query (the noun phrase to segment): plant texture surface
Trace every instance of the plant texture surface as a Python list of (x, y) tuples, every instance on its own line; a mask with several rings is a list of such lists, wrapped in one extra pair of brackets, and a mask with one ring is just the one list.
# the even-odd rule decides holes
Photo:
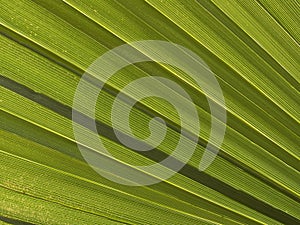
[[(296, 225), (300, 222), (300, 2), (296, 0), (114, 0), (1, 0), (0, 7), (0, 174), (0, 224), (164, 224), (168, 225), (223, 224), (283, 224)], [(96, 59), (123, 45), (133, 50), (123, 52), (133, 61), (139, 57), (146, 60), (137, 60), (117, 70), (109, 77), (89, 71)], [(190, 75), (188, 70), (195, 72), (185, 60), (186, 55), (191, 58), (194, 53), (205, 65), (203, 70), (214, 78), (222, 92), (222, 99), (203, 76), (203, 82), (198, 82)], [(166, 43), (188, 50), (179, 54), (167, 49), (163, 50), (135, 44), (150, 40), (154, 43)], [(143, 185), (126, 185), (116, 181), (141, 180), (145, 177), (159, 181)], [(148, 151), (137, 151), (131, 144), (136, 140), (147, 143)], [(88, 110), (93, 89), (99, 91), (92, 113)], [(79, 99), (75, 97), (81, 82), (89, 86), (83, 90), (88, 94)], [(204, 155), (215, 153), (210, 163), (201, 169)], [(170, 159), (170, 155), (181, 167), (158, 163), (166, 159)], [(101, 156), (101, 164), (92, 163), (84, 157), (86, 152), (94, 159)], [(97, 149), (98, 138), (109, 154)], [(180, 143), (184, 143), (182, 152), (174, 151)], [(126, 171), (126, 178), (111, 170)], [(97, 69), (106, 71), (108, 60)], [(159, 165), (157, 172), (148, 169), (154, 164)], [(93, 121), (95, 130), (84, 121)], [(122, 135), (129, 143), (119, 140)], [(189, 156), (190, 145), (195, 147)], [(131, 132), (134, 139), (126, 139)], [(116, 108), (116, 101), (123, 107)], [(130, 112), (124, 114), (130, 105)], [(79, 127), (79, 135), (74, 132)], [(213, 131), (218, 131), (212, 138)], [(221, 111), (226, 113), (222, 118)]]

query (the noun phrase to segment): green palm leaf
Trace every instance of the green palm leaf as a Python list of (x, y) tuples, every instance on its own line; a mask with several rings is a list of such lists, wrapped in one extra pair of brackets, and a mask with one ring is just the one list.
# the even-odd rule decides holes
[[(213, 0), (179, 1), (136, 0), (132, 1), (52, 0), (3, 0), (1, 6), (0, 68), (1, 80), (0, 95), (1, 119), (0, 152), (1, 156), (0, 173), (0, 223), (23, 224), (236, 224), (300, 224), (300, 94), (300, 56), (299, 2), (295, 0), (283, 1), (276, 0), (230, 1)], [(75, 92), (80, 79), (91, 63), (107, 51), (123, 44), (143, 40), (160, 40), (175, 43), (191, 50), (202, 58), (216, 76), (224, 95), (227, 113), (226, 133), (220, 151), (211, 165), (201, 173), (198, 168), (210, 136), (211, 126), (209, 99), (215, 100), (213, 92), (208, 95), (182, 70), (167, 64), (150, 62), (136, 63), (120, 70), (106, 83), (98, 98), (95, 117), (97, 122), (99, 137), (112, 154), (126, 167), (133, 165), (150, 165), (167, 157), (175, 149), (183, 128), (190, 133), (193, 122), (188, 111), (184, 115), (191, 122), (186, 126), (182, 126), (180, 118), (174, 106), (163, 99), (151, 97), (139, 101), (131, 110), (130, 123), (133, 133), (141, 139), (150, 136), (148, 125), (151, 118), (158, 116), (164, 119), (167, 125), (166, 137), (156, 148), (148, 152), (136, 152), (119, 142), (112, 129), (111, 109), (117, 94), (130, 82), (143, 77), (160, 76), (175, 82), (189, 94), (198, 114), (201, 128), (197, 143), (193, 156), (181, 170), (169, 179), (153, 185), (136, 187), (118, 184), (99, 175), (85, 160), (78, 149), (77, 142), (73, 132), (72, 109)], [(184, 104), (191, 101), (166, 86), (168, 91)], [(94, 134), (89, 128), (83, 128), (86, 140)], [(135, 99), (140, 89), (135, 92), (123, 92), (126, 96)], [(89, 151), (95, 151), (91, 143), (84, 146)], [(110, 176), (117, 176), (107, 171), (102, 171)], [(181, 160), (186, 154), (176, 156)], [(143, 170), (136, 173), (144, 175)]]

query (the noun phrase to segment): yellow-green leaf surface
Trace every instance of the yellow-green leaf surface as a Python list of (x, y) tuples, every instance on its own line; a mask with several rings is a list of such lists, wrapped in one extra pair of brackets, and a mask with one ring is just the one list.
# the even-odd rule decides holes
[[(119, 1), (91, 0), (2, 0), (0, 7), (1, 34), (0, 39), (0, 117), (0, 158), (0, 224), (206, 224), (300, 224), (300, 39), (299, 0), (259, 0), (186, 0), (145, 0)], [(199, 164), (209, 140), (212, 120), (208, 99), (219, 104), (212, 91), (207, 95), (190, 76), (178, 68), (163, 63), (149, 62), (136, 63), (120, 70), (107, 81), (98, 97), (95, 116), (99, 138), (120, 164), (133, 170), (135, 165), (149, 165), (161, 161), (173, 152), (180, 138), (189, 143), (194, 141), (188, 137), (181, 134), (182, 129), (198, 138), (193, 156), (184, 167), (170, 178), (153, 185), (136, 187), (119, 184), (102, 177), (85, 160), (77, 146), (85, 144), (86, 151), (96, 151), (93, 144), (78, 143), (73, 133), (72, 110), (76, 89), (85, 71), (101, 55), (120, 45), (143, 40), (158, 40), (176, 43), (194, 52), (206, 63), (217, 79), (224, 94), (227, 116), (225, 137), (219, 152), (212, 164), (205, 171), (198, 171)], [(194, 102), (201, 128), (199, 133), (193, 133), (194, 120), (189, 112), (179, 115), (175, 107), (163, 99), (154, 97), (145, 98), (135, 104), (130, 113), (130, 123), (133, 134), (142, 139), (150, 136), (149, 121), (154, 117), (162, 117), (167, 125), (166, 134), (162, 142), (149, 152), (137, 152), (122, 144), (114, 134), (111, 109), (119, 91), (130, 99), (137, 99), (137, 93), (142, 92), (151, 96), (150, 91), (142, 86), (133, 92), (121, 90), (135, 79), (160, 76), (175, 82), (187, 92), (191, 99), (163, 84), (164, 90), (175, 98), (182, 105)], [(80, 123), (86, 142), (94, 132)], [(183, 153), (175, 157), (182, 161), (187, 156)], [(188, 124), (181, 124), (181, 116), (187, 118)], [(140, 169), (136, 174), (152, 176)], [(109, 176), (117, 176), (106, 170), (102, 171)], [(103, 82), (105, 78), (90, 74)], [(101, 155), (108, 161), (114, 159)], [(210, 144), (218, 145), (213, 139)]]

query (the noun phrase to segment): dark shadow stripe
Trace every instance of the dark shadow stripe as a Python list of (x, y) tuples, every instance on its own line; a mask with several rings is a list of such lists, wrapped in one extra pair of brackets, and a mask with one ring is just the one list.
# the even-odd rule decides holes
[(2, 221), (10, 224), (19, 225), (35, 225), (32, 223), (26, 222), (21, 220), (9, 218), (8, 217), (0, 216), (0, 221)]
[[(300, 220), (258, 199), (242, 191), (238, 190), (223, 182), (209, 175), (199, 171), (198, 169), (186, 164), (179, 173), (196, 181), (234, 200), (243, 204), (248, 207), (268, 216), (285, 224), (290, 225), (300, 224)], [(1, 75), (0, 77), (0, 84), (6, 88), (42, 105), (67, 118), (72, 120), (72, 108), (54, 100), (42, 94), (35, 92), (29, 88)], [(120, 143), (114, 133), (113, 129), (107, 125), (96, 120), (96, 125), (99, 131), (99, 134), (116, 142), (116, 143)], [(165, 153), (157, 149), (150, 150), (152, 151), (138, 152), (138, 153), (151, 159), (158, 162), (169, 156)], [(86, 121), (91, 119), (79, 112), (76, 113), (80, 114)], [(80, 124), (84, 126), (86, 124)], [(224, 157), (224, 154), (220, 155)], [(229, 161), (235, 161), (234, 159)]]

